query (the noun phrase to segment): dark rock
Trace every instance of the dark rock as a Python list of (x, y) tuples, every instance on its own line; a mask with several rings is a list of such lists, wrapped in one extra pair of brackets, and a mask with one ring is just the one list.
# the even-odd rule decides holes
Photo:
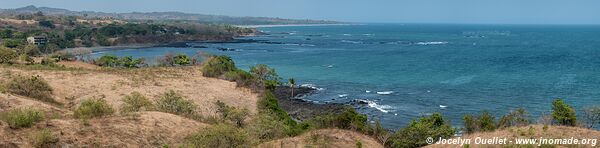
[(346, 105), (338, 103), (334, 103), (320, 104), (305, 100), (299, 98), (315, 93), (316, 89), (308, 87), (294, 87), (294, 97), (291, 96), (291, 88), (287, 86), (280, 86), (275, 89), (274, 94), (277, 97), (279, 106), (289, 114), (293, 118), (300, 121), (303, 121), (317, 116), (329, 114), (341, 113)]

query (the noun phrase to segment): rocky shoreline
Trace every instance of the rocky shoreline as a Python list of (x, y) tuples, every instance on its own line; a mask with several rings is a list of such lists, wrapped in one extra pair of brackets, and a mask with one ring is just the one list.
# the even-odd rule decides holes
[(289, 114), (293, 118), (299, 121), (303, 121), (317, 116), (331, 114), (341, 113), (346, 106), (346, 104), (336, 103), (321, 104), (315, 103), (300, 98), (310, 95), (316, 92), (317, 90), (313, 88), (307, 87), (294, 87), (294, 97), (291, 96), (291, 88), (287, 86), (280, 86), (275, 89), (274, 94), (278, 100), (279, 106)]

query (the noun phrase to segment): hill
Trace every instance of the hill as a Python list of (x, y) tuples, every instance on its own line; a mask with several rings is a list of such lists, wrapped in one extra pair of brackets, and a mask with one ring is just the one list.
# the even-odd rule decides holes
[(42, 7), (30, 6), (13, 9), (0, 9), (0, 16), (13, 16), (27, 14), (32, 14), (40, 11), (46, 15), (59, 16), (78, 16), (88, 18), (109, 18), (125, 20), (150, 20), (161, 21), (184, 20), (202, 23), (222, 24), (241, 25), (270, 25), (293, 24), (335, 24), (340, 22), (321, 20), (304, 20), (288, 19), (264, 17), (241, 17), (217, 15), (198, 14), (177, 12), (141, 12), (119, 13), (111, 13), (88, 11), (73, 11), (65, 9)]

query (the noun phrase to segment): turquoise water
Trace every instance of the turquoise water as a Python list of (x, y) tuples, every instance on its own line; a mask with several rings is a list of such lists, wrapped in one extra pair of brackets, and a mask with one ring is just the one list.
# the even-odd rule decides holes
[[(274, 67), (285, 80), (293, 76), (299, 84), (312, 84), (322, 89), (316, 94), (306, 98), (320, 103), (333, 102), (349, 102), (356, 99), (372, 101), (371, 105), (357, 106), (359, 111), (367, 114), (373, 119), (380, 119), (387, 128), (397, 128), (406, 125), (411, 119), (436, 112), (442, 112), (456, 126), (462, 125), (462, 115), (470, 113), (479, 113), (486, 109), (498, 117), (513, 109), (523, 107), (534, 115), (534, 120), (542, 114), (550, 112), (552, 98), (563, 98), (579, 110), (586, 105), (600, 105), (600, 26), (552, 26), (530, 25), (439, 25), (417, 24), (370, 24), (368, 25), (288, 27), (259, 28), (271, 35), (248, 38), (269, 41), (261, 43), (199, 44), (210, 48), (151, 48), (103, 51), (95, 53), (95, 56), (110, 54), (122, 56), (146, 57), (148, 59), (163, 55), (167, 52), (184, 53), (192, 55), (199, 51), (232, 56), (238, 66), (247, 70), (249, 66), (261, 63)], [(235, 51), (218, 51), (220, 47), (237, 49)]]

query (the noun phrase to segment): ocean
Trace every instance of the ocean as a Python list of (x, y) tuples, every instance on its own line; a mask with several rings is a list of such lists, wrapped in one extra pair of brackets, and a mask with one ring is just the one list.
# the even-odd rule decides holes
[[(512, 110), (524, 107), (532, 116), (532, 120), (536, 121), (540, 116), (550, 114), (552, 99), (561, 98), (577, 109), (579, 115), (583, 107), (600, 104), (600, 26), (570, 25), (470, 25), (448, 24), (367, 24), (362, 25), (307, 26), (274, 27), (258, 28), (269, 35), (241, 38), (246, 39), (262, 40), (254, 43), (194, 43), (209, 48), (176, 48), (160, 47), (101, 51), (93, 53), (95, 57), (107, 54), (122, 56), (144, 57), (148, 59), (154, 59), (170, 52), (194, 55), (200, 51), (232, 57), (240, 68), (248, 70), (251, 65), (266, 64), (274, 68), (285, 82), (289, 78), (294, 78), (298, 84), (311, 85), (320, 89), (317, 93), (303, 98), (318, 103), (346, 103), (358, 99), (366, 101), (370, 104), (356, 106), (357, 110), (368, 115), (371, 120), (381, 120), (386, 128), (395, 129), (405, 126), (413, 119), (439, 111), (455, 126), (462, 126), (462, 117), (466, 114), (477, 114), (487, 110), (498, 118)], [(228, 48), (233, 51), (222, 51), (218, 48)]]

